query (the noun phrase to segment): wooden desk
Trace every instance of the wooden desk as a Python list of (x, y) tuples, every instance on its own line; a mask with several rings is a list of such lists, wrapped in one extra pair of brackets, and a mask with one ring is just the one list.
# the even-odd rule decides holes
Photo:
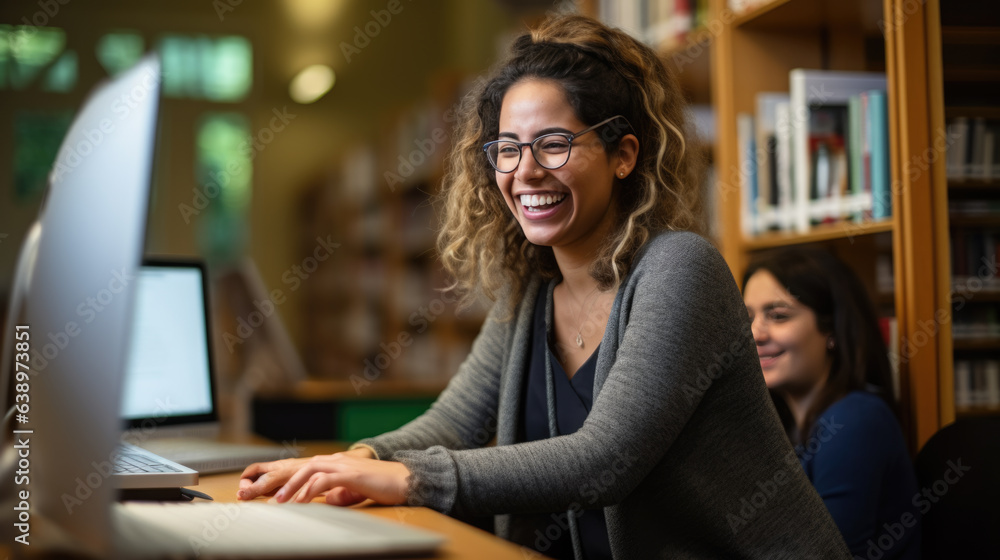
[[(427, 508), (419, 507), (395, 507), (379, 506), (369, 501), (354, 507), (360, 511), (391, 521), (425, 529), (445, 536), (447, 541), (433, 558), (452, 559), (543, 559), (537, 552), (523, 548), (479, 529)], [(201, 476), (199, 485), (190, 488), (209, 494), (218, 502), (237, 502), (236, 495), (240, 473), (236, 472)], [(333, 453), (345, 448), (334, 444), (307, 444), (301, 446), (302, 456)], [(261, 497), (257, 501), (265, 501), (269, 498)], [(315, 501), (323, 501), (322, 496)]]

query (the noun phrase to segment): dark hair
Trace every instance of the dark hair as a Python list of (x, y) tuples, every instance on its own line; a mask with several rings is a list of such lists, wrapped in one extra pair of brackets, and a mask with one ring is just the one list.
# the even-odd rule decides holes
[(629, 271), (636, 253), (652, 235), (665, 230), (699, 230), (700, 186), (697, 181), (699, 163), (686, 142), (689, 132), (685, 101), (676, 79), (651, 48), (625, 33), (582, 15), (552, 17), (513, 42), (507, 59), (463, 102), (456, 145), (451, 155), (441, 194), (446, 216), (437, 242), (443, 265), (455, 279), (454, 289), (467, 293), (479, 288), (492, 299), (496, 292), (507, 291), (512, 304), (520, 299), (531, 275), (539, 273), (546, 279), (559, 274), (551, 248), (529, 243), (496, 186), (495, 174), (481, 150), (484, 143), (497, 139), (503, 97), (513, 85), (528, 79), (550, 80), (561, 88), (578, 119), (588, 127), (619, 114), (626, 118), (614, 120), (596, 131), (608, 155), (613, 153), (623, 136), (634, 132), (640, 146), (635, 169), (624, 179), (615, 178), (616, 221), (591, 265), (590, 274), (605, 289), (619, 285)]
[[(641, 119), (633, 96), (628, 94), (630, 86), (620, 74), (596, 52), (575, 44), (567, 43), (533, 42), (530, 35), (522, 35), (511, 48), (515, 55), (485, 87), (478, 110), (483, 123), (483, 142), (496, 138), (499, 131), (499, 117), (503, 99), (510, 87), (523, 80), (531, 78), (556, 81), (565, 94), (568, 102), (581, 122), (593, 124), (615, 115), (623, 115), (628, 122), (614, 121), (598, 131), (606, 152), (611, 153), (625, 133), (631, 132), (629, 124), (635, 122), (637, 138), (646, 138), (645, 119)], [(640, 143), (640, 160), (646, 147)]]
[(795, 443), (805, 443), (818, 417), (831, 405), (852, 391), (867, 391), (879, 394), (891, 409), (896, 412), (888, 353), (878, 323), (878, 317), (865, 288), (856, 275), (842, 262), (827, 251), (808, 248), (788, 248), (769, 254), (753, 262), (743, 276), (744, 291), (748, 281), (758, 271), (765, 270), (773, 275), (782, 286), (801, 303), (811, 309), (816, 316), (818, 330), (833, 336), (832, 362), (830, 374), (819, 396), (808, 409), (801, 431), (797, 430), (781, 398), (775, 400), (790, 438)]

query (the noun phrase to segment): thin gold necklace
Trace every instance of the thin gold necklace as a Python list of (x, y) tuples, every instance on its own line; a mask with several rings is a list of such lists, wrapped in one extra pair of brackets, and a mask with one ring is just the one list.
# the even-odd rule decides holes
[[(580, 321), (580, 317), (585, 314), (583, 312), (587, 302), (598, 290), (600, 286), (598, 285), (589, 293), (580, 305), (575, 322), (579, 325), (578, 331), (576, 335), (575, 341), (578, 348), (584, 348), (584, 340), (582, 336), (582, 329), (584, 322)], [(571, 295), (567, 285), (567, 292)]]

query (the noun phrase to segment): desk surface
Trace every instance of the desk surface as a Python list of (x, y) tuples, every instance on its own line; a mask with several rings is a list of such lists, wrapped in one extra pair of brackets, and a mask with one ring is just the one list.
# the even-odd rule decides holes
[[(421, 507), (389, 507), (376, 505), (369, 501), (354, 507), (362, 512), (388, 520), (426, 529), (445, 536), (447, 541), (434, 558), (449, 559), (506, 559), (545, 558), (536, 552), (521, 547), (435, 511)], [(198, 486), (190, 488), (209, 494), (218, 502), (236, 502), (236, 494), (240, 472), (201, 476)], [(302, 447), (302, 456), (331, 453), (344, 449), (334, 444), (307, 444)], [(259, 502), (268, 499), (261, 497)], [(323, 501), (321, 496), (316, 501)]]

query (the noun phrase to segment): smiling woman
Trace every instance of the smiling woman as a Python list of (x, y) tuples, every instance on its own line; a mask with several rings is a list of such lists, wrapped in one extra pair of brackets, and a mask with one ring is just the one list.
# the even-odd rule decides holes
[[(687, 141), (684, 101), (674, 78), (651, 49), (622, 32), (577, 15), (550, 19), (514, 42), (509, 59), (464, 101), (457, 140), (442, 191), (444, 222), (438, 241), (441, 262), (454, 279), (452, 290), (468, 302), (482, 293), (496, 301), (465, 362), (429, 411), (396, 431), (360, 441), (347, 454), (250, 466), (241, 482), (241, 499), (276, 491), (278, 501), (307, 501), (325, 492), (327, 503), (347, 506), (368, 497), (380, 502), (427, 506), (457, 516), (494, 514), (497, 534), (554, 558), (848, 558), (848, 550), (804, 473), (785, 464), (792, 451), (766, 390), (741, 297), (727, 265), (711, 244), (694, 233), (698, 189)], [(762, 484), (776, 487), (744, 517), (744, 496), (755, 496)]]
[[(916, 477), (894, 410), (889, 360), (873, 307), (859, 279), (830, 253), (821, 250), (787, 249), (757, 260), (749, 267), (744, 278), (744, 300), (751, 322), (764, 379), (775, 399), (803, 470), (817, 489), (855, 557), (876, 557), (888, 559), (917, 559), (920, 552), (920, 515), (913, 500), (918, 494)], [(899, 520), (913, 520), (902, 527)]]

